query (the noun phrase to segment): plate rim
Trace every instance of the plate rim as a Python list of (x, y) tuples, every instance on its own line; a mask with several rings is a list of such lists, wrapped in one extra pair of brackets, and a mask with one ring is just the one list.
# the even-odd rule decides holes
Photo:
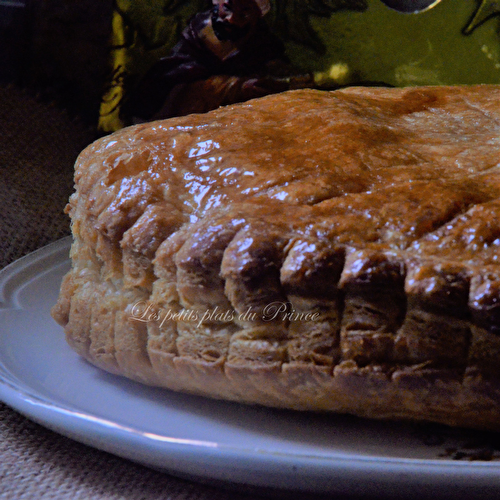
[[(319, 477), (329, 474), (336, 478), (341, 470), (348, 479), (354, 472), (362, 482), (362, 475), (378, 474), (382, 483), (387, 482), (385, 475), (399, 472), (414, 475), (413, 482), (423, 475), (445, 487), (442, 476), (446, 476), (446, 485), (452, 480), (459, 483), (455, 486), (466, 486), (468, 482), (475, 487), (489, 487), (500, 493), (500, 461), (458, 461), (450, 459), (403, 458), (341, 453), (337, 456), (322, 456), (299, 452), (281, 452), (234, 446), (210, 441), (185, 439), (151, 434), (134, 427), (121, 425), (108, 419), (67, 407), (21, 387), (13, 380), (8, 378), (11, 374), (0, 359), (0, 399), (15, 410), (41, 425), (76, 441), (165, 472), (191, 475), (186, 469), (185, 460), (199, 454), (200, 449), (213, 459), (221, 459), (221, 454), (231, 459), (240, 461), (242, 465), (285, 467), (284, 474), (290, 474), (289, 468), (302, 468), (302, 475), (314, 473)], [(24, 277), (29, 277), (31, 271), (35, 271), (70, 248), (72, 239), (68, 236), (47, 245), (17, 260), (0, 270), (0, 309), (23, 309), (21, 304), (10, 304), (3, 299), (9, 299), (7, 286), (20, 282), (18, 272)], [(326, 489), (324, 484), (317, 487), (310, 485), (310, 490), (316, 493), (335, 492)], [(179, 471), (172, 465), (173, 455), (184, 460), (182, 467)], [(171, 462), (165, 468), (158, 462), (166, 458), (165, 451), (167, 445)], [(139, 446), (135, 454), (130, 452), (129, 446)], [(153, 454), (153, 460), (147, 460), (146, 453)], [(255, 486), (266, 486), (256, 481)], [(226, 482), (228, 478), (215, 478)], [(298, 490), (310, 491), (304, 487)], [(110, 429), (114, 431), (105, 436)], [(284, 478), (277, 478), (278, 483)]]

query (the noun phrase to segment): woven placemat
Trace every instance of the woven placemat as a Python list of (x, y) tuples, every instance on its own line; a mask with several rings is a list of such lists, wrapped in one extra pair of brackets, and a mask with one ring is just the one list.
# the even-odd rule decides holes
[[(94, 131), (87, 128), (56, 107), (39, 102), (36, 98), (13, 86), (0, 88), (0, 268), (32, 251), (69, 234), (69, 221), (63, 211), (73, 187), (73, 164), (80, 150), (94, 139)], [(89, 447), (59, 435), (25, 418), (0, 402), (0, 500), (52, 499), (63, 500), (111, 500), (126, 499), (213, 500), (248, 499), (261, 497), (204, 485), (172, 477)]]
[(73, 187), (73, 164), (80, 150), (93, 139), (93, 131), (84, 126), (53, 105), (38, 102), (35, 97), (13, 86), (0, 87), (0, 201), (1, 205), (0, 232), (0, 268), (22, 256), (38, 248), (69, 234), (69, 220), (63, 211)]

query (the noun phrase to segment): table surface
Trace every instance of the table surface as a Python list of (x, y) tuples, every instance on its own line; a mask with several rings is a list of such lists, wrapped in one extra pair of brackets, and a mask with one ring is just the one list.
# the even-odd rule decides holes
[[(43, 246), (69, 234), (69, 221), (62, 211), (73, 188), (73, 166), (78, 153), (95, 138), (94, 132), (53, 105), (39, 102), (35, 97), (13, 86), (0, 87), (0, 268)], [(262, 493), (228, 490), (224, 488), (200, 484), (161, 473), (63, 437), (27, 419), (0, 402), (0, 499), (95, 499), (167, 499), (171, 500), (190, 499), (241, 499), (260, 498)]]

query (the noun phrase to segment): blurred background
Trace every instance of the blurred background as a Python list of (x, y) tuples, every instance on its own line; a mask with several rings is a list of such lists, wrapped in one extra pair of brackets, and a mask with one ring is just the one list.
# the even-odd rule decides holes
[(12, 83), (34, 93), (39, 98), (46, 102), (51, 102), (68, 110), (71, 114), (79, 116), (89, 124), (96, 124), (103, 85), (108, 73), (109, 55), (109, 46), (113, 0), (0, 0), (0, 82), (4, 84)]
[[(270, 28), (283, 42), (292, 64), (305, 74), (312, 75), (318, 85), (330, 86), (374, 82), (395, 86), (500, 83), (500, 2), (496, 0), (428, 0), (271, 0), (271, 10), (265, 19)], [(166, 56), (178, 40), (182, 31), (193, 14), (211, 6), (210, 0), (0, 0), (0, 83), (13, 82), (36, 93), (38, 97), (61, 106), (91, 125), (98, 122), (102, 98), (106, 95), (105, 113), (109, 122), (102, 127), (104, 133), (120, 127), (117, 102), (128, 90), (127, 85), (137, 81), (158, 58)], [(431, 7), (412, 14), (399, 12), (412, 3)]]

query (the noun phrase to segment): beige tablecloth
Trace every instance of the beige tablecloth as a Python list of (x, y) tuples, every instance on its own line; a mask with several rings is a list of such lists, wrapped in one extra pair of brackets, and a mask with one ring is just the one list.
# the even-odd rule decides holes
[[(79, 151), (95, 138), (93, 132), (55, 107), (40, 101), (13, 86), (0, 88), (0, 268), (28, 253), (69, 234), (69, 220), (62, 212), (72, 189), (73, 164)], [(220, 500), (260, 498), (260, 495), (231, 491), (222, 488), (202, 485), (160, 473), (65, 438), (30, 421), (0, 402), (0, 500), (50, 499), (57, 500), (111, 500), (118, 499)]]

